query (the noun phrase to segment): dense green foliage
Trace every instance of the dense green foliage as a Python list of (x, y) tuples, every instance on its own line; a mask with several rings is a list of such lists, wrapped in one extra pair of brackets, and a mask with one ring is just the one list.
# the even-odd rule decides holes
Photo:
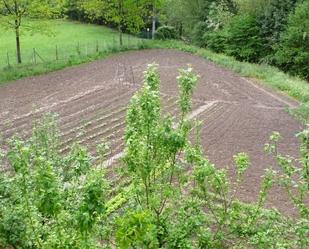
[(221, 32), (225, 32), (224, 42), (225, 46), (224, 51), (229, 55), (231, 55), (240, 60), (244, 60), (252, 62), (257, 62), (265, 53), (264, 47), (263, 45), (265, 41), (262, 37), (258, 35), (260, 33), (260, 29), (258, 25), (255, 17), (251, 15), (240, 15), (234, 17), (228, 25)]
[(104, 20), (113, 24), (117, 27), (119, 34), (119, 42), (121, 46), (123, 42), (122, 34), (125, 29), (133, 33), (138, 32), (144, 24), (143, 16), (144, 10), (144, 6), (141, 1), (129, 0), (91, 0), (89, 1), (83, 1), (82, 7), (90, 18), (97, 20)]
[(297, 75), (301, 75), (309, 80), (309, 1), (306, 1), (302, 4), (298, 5), (294, 13), (290, 14), (286, 31), (282, 33), (279, 44), (277, 45), (276, 52), (274, 58), (275, 64), (286, 71), (289, 71)]
[[(269, 143), (265, 145), (265, 151), (273, 156), (282, 171), (267, 170), (261, 182), (261, 190), (256, 202), (249, 205), (239, 201), (236, 194), (250, 165), (250, 157), (243, 152), (234, 156), (234, 165), (237, 175), (235, 182), (231, 182), (225, 169), (218, 169), (202, 154), (199, 142), (199, 123), (190, 119), (191, 97), (198, 78), (191, 68), (181, 70), (177, 79), (179, 87), (179, 116), (176, 120), (170, 116), (163, 115), (160, 97), (160, 79), (155, 65), (150, 65), (145, 73), (145, 83), (141, 90), (133, 97), (127, 115), (127, 126), (125, 136), (126, 145), (123, 163), (119, 163), (121, 177), (113, 184), (109, 184), (104, 175), (109, 168), (104, 162), (109, 149), (105, 144), (99, 145), (96, 155), (91, 156), (87, 149), (77, 144), (68, 154), (60, 155), (58, 151), (59, 133), (53, 117), (48, 117), (34, 126), (32, 138), (26, 141), (16, 137), (10, 140), (9, 152), (1, 153), (4, 165), (9, 163), (11, 170), (0, 176), (0, 246), (6, 248), (187, 248), (307, 248), (309, 244), (308, 237), (309, 211), (305, 201), (308, 196), (308, 175), (309, 134), (308, 129), (298, 135), (301, 143), (299, 160), (280, 153), (277, 146), (281, 136), (277, 133), (272, 134)], [(263, 206), (274, 183), (283, 185), (299, 213), (299, 218), (292, 219), (285, 217), (275, 210), (266, 210)], [(190, 142), (189, 136), (192, 132), (196, 134), (195, 143)], [(99, 165), (93, 165), (93, 158), (98, 159)]]
[(277, 1), (266, 1), (262, 2), (263, 6), (261, 8), (261, 14), (258, 14), (257, 19), (258, 23), (261, 28), (261, 36), (266, 38), (267, 40), (264, 45), (264, 47), (268, 52), (272, 52), (274, 44), (278, 43), (282, 32), (286, 29), (287, 22), (289, 13), (293, 13), (297, 0), (283, 0)]

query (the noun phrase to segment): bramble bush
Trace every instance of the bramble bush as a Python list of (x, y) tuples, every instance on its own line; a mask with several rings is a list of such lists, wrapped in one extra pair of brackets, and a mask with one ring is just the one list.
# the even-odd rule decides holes
[[(119, 164), (119, 180), (111, 179), (107, 180), (105, 175), (108, 170), (105, 163), (108, 149), (107, 144), (99, 144), (97, 154), (91, 156), (84, 146), (76, 144), (68, 154), (60, 154), (58, 148), (60, 137), (54, 117), (48, 117), (42, 122), (35, 124), (32, 137), (26, 141), (17, 137), (11, 138), (9, 151), (4, 155), (4, 161), (8, 160), (12, 171), (0, 175), (0, 247), (7, 248), (198, 248), (309, 248), (309, 222), (307, 201), (309, 190), (309, 129), (300, 133), (300, 158), (296, 159), (282, 154), (278, 150), (280, 135), (276, 133), (272, 134), (269, 143), (265, 145), (265, 151), (274, 157), (281, 170), (275, 171), (273, 166), (266, 170), (261, 182), (260, 193), (255, 203), (246, 204), (237, 199), (237, 192), (250, 166), (250, 156), (244, 153), (239, 153), (234, 156), (234, 166), (237, 173), (235, 182), (231, 182), (225, 169), (218, 169), (203, 155), (200, 140), (200, 122), (190, 119), (192, 94), (199, 78), (191, 68), (181, 70), (177, 80), (179, 88), (179, 115), (175, 118), (162, 112), (160, 96), (160, 79), (156, 65), (150, 65), (145, 73), (144, 86), (132, 99), (128, 109), (124, 157)], [(275, 182), (283, 186), (295, 207), (299, 212), (299, 216), (294, 218), (285, 217), (276, 210), (263, 208), (270, 190)], [(189, 138), (190, 134), (195, 134), (194, 143)], [(94, 165), (94, 157), (99, 164)]]

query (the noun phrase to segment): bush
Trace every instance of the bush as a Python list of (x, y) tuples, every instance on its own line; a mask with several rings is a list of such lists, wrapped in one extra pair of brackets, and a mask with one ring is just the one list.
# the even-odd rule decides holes
[(309, 1), (305, 1), (298, 5), (294, 13), (291, 14), (288, 21), (288, 27), (286, 31), (282, 34), (279, 45), (277, 47), (277, 51), (274, 57), (274, 63), (279, 67), (284, 70), (296, 75), (299, 75), (308, 80), (309, 80), (309, 15)]
[(204, 40), (207, 47), (215, 52), (219, 53), (224, 52), (226, 45), (226, 34), (224, 30), (217, 30), (219, 31), (207, 32), (205, 33), (203, 37)]
[(155, 38), (161, 40), (176, 39), (178, 38), (177, 33), (174, 27), (170, 26), (162, 26), (158, 28), (155, 34)]
[(226, 53), (233, 56), (237, 59), (242, 60), (253, 62), (257, 62), (261, 58), (264, 56), (264, 39), (260, 35), (261, 31), (259, 27), (255, 16), (246, 14), (247, 15), (242, 15), (234, 16), (228, 25), (224, 28), (226, 33)]

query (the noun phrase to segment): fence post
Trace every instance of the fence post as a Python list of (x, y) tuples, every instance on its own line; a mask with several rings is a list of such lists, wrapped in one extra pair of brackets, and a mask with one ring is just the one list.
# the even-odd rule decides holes
[(34, 47), (33, 50), (33, 58), (34, 64), (37, 64), (36, 55), (36, 51)]
[(56, 44), (56, 60), (57, 62), (59, 58), (58, 55), (58, 46)]
[(79, 56), (80, 54), (80, 45), (78, 41), (77, 48), (77, 52)]
[(9, 52), (7, 52), (7, 61), (8, 67), (9, 69), (11, 65), (10, 64)]
[(97, 39), (96, 41), (96, 51), (98, 54), (99, 50), (99, 44)]

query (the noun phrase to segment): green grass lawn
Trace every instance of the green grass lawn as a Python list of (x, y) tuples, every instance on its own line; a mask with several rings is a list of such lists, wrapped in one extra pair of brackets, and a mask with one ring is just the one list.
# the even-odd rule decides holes
[[(97, 48), (101, 51), (112, 45), (114, 43), (118, 43), (118, 32), (103, 26), (89, 24), (85, 24), (64, 20), (50, 20), (43, 24), (44, 28), (48, 34), (35, 33), (32, 35), (28, 32), (23, 32), (21, 38), (21, 46), (23, 63), (27, 64), (33, 62), (33, 48), (35, 48), (38, 54), (46, 61), (56, 60), (56, 45), (58, 50), (58, 56), (59, 60), (63, 60), (72, 55), (77, 55), (79, 50), (81, 55), (92, 54), (96, 52)], [(7, 53), (9, 54), (10, 64), (16, 64), (15, 33), (11, 30), (5, 30), (0, 26), (0, 68), (6, 66), (7, 66)], [(138, 39), (128, 35), (124, 35), (124, 44), (133, 43)], [(37, 55), (37, 63), (41, 62), (41, 59)]]

